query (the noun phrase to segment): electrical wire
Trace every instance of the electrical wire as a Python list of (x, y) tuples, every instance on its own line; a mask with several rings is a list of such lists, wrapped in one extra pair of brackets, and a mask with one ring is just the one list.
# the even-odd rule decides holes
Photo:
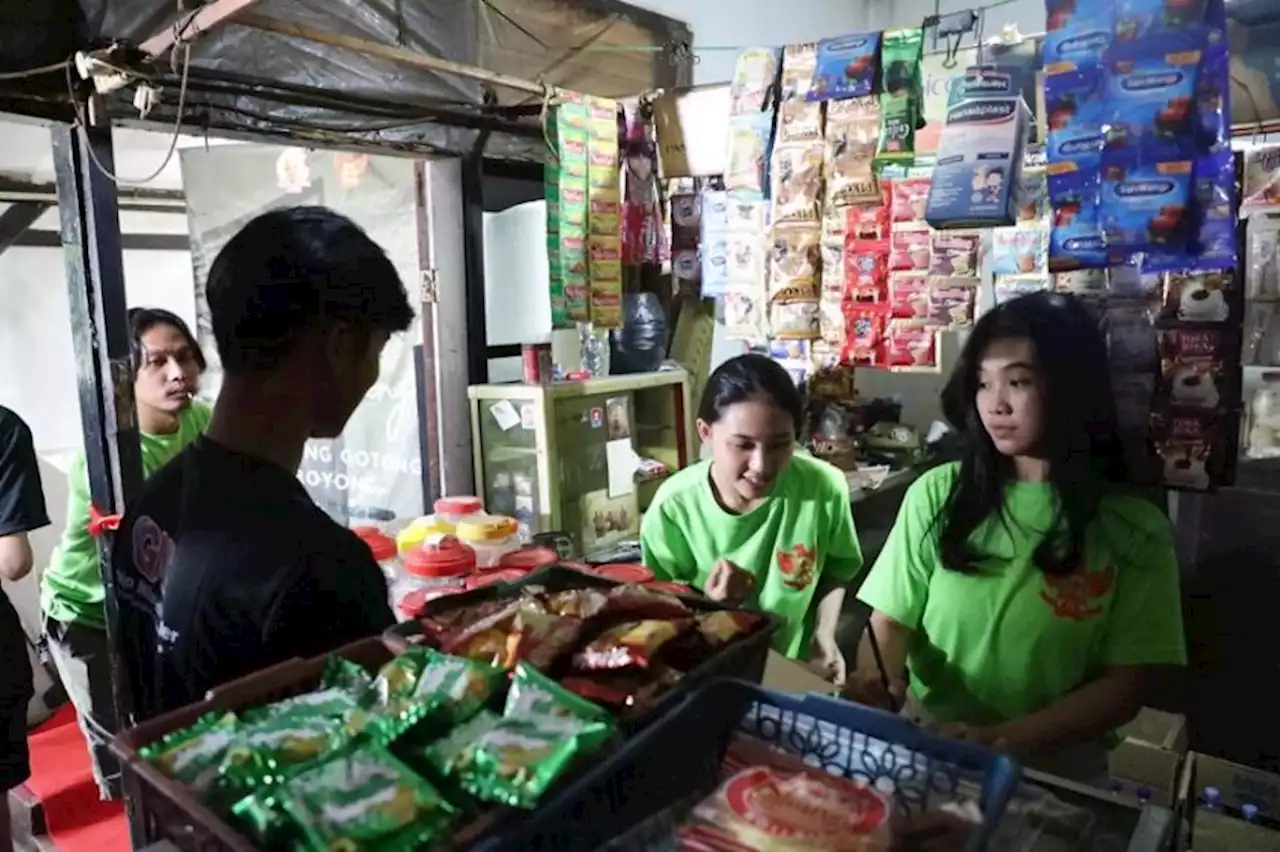
[(0, 81), (19, 80), (39, 76), (59, 71), (69, 66), (69, 59), (64, 61), (21, 71), (7, 72), (0, 72)]

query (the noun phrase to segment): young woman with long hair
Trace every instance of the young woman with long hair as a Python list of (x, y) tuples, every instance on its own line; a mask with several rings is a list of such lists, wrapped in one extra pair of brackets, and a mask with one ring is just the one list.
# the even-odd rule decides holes
[(1159, 507), (1125, 487), (1126, 472), (1104, 342), (1091, 314), (1073, 297), (1041, 292), (1009, 301), (983, 316), (972, 331), (942, 395), (944, 414), (960, 434), (961, 460), (929, 471), (909, 489), (889, 539), (858, 595), (873, 611), (871, 622), (889, 677), (889, 696), (865, 639), (849, 697), (896, 707), (953, 735), (1008, 749), (1035, 765), (1070, 777), (1096, 778), (1105, 772), (1105, 748), (1112, 732), (1135, 716), (1154, 671), (1186, 663), (1178, 572), (1169, 522)]

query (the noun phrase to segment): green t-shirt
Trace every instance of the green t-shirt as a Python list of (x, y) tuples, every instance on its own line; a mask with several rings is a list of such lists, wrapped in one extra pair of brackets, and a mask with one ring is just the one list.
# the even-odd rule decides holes
[(755, 576), (758, 607), (779, 617), (783, 623), (773, 642), (775, 649), (794, 659), (806, 654), (812, 630), (811, 604), (819, 579), (851, 582), (862, 566), (862, 557), (853, 522), (848, 484), (844, 474), (833, 466), (798, 452), (786, 470), (780, 475), (770, 496), (752, 511), (739, 516), (723, 510), (712, 491), (709, 460), (682, 470), (662, 485), (642, 520), (641, 536), (645, 564), (661, 577), (703, 588), (716, 561), (724, 557)]
[(1032, 553), (1055, 519), (1057, 500), (1052, 485), (1014, 482), (1006, 486), (1005, 521), (991, 519), (975, 530), (969, 541), (974, 551), (988, 556), (980, 574), (962, 574), (940, 566), (934, 519), (944, 506), (960, 468), (953, 463), (928, 472), (908, 490), (890, 537), (858, 594), (862, 601), (915, 631), (908, 657), (911, 695), (938, 721), (988, 725), (1016, 719), (1047, 706), (1113, 666), (1186, 665), (1178, 570), (1169, 521), (1154, 504), (1136, 496), (1117, 493), (1104, 497), (1085, 537), (1083, 570), (1066, 577), (1048, 577), (1034, 565)]
[[(90, 520), (90, 498), (85, 453), (79, 452), (73, 462), (68, 475), (67, 525), (41, 579), (41, 606), (46, 617), (62, 622), (75, 622), (105, 630), (104, 591), (96, 539), (87, 531)], [(141, 432), (140, 445), (144, 477), (148, 477), (204, 432), (211, 418), (211, 409), (202, 403), (194, 402), (180, 415), (178, 431), (157, 436)]]

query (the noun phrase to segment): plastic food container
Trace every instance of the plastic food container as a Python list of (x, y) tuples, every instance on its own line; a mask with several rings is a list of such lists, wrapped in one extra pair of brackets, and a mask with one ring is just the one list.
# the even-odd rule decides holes
[(485, 515), (483, 504), (480, 498), (473, 496), (455, 496), (437, 499), (433, 505), (434, 517), (444, 523), (454, 527), (463, 522), (483, 519)]
[(396, 541), (375, 526), (358, 526), (352, 530), (369, 548), (374, 558), (380, 565), (389, 583), (394, 582), (400, 576), (401, 568)]
[(455, 531), (456, 536), (475, 550), (477, 566), (482, 569), (496, 567), (503, 556), (520, 548), (517, 523), (514, 518), (503, 516), (486, 516), (473, 520), (467, 520), (458, 524)]
[(653, 582), (655, 578), (653, 572), (644, 565), (637, 563), (617, 563), (598, 565), (592, 571), (600, 576), (622, 583), (634, 583), (645, 584)]
[(476, 553), (455, 536), (435, 534), (422, 544), (405, 552), (401, 558), (402, 572), (393, 592), (393, 607), (400, 618), (411, 618), (426, 601), (442, 595), (465, 590), (464, 577), (474, 571), (476, 566)]
[(396, 545), (401, 554), (421, 545), (433, 534), (453, 534), (454, 526), (434, 515), (428, 515), (416, 519), (412, 521), (396, 535)]
[(510, 569), (532, 571), (547, 565), (554, 564), (559, 561), (558, 553), (550, 548), (527, 546), (505, 554), (500, 558), (496, 567), (500, 569)]

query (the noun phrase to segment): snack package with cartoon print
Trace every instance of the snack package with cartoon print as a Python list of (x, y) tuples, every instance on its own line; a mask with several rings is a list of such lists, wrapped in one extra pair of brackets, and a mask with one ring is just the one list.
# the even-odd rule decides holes
[(224, 785), (240, 797), (262, 787), (286, 782), (292, 775), (345, 745), (349, 738), (342, 727), (324, 717), (292, 717), (285, 715), (261, 721), (241, 731), (221, 762), (218, 771)]
[(503, 676), (502, 668), (424, 648), (411, 648), (385, 665), (376, 679), (369, 704), (375, 715), (373, 725), (385, 743), (419, 723), (426, 722), (433, 727), (450, 727), (465, 721), (477, 713), (493, 694)]
[(321, 764), (297, 776), (280, 795), (280, 800), (309, 847), (337, 852), (360, 852), (364, 850), (408, 850), (421, 848), (443, 838), (454, 819), (455, 809), (427, 782), (382, 748), (367, 746)]
[(139, 750), (140, 756), (167, 776), (183, 784), (202, 796), (211, 793), (220, 780), (218, 769), (229, 749), (236, 743), (242, 729), (241, 724), (234, 714), (228, 713), (223, 715), (209, 714), (190, 727), (171, 733)]
[(246, 711), (242, 715), (244, 722), (251, 725), (266, 720), (283, 717), (340, 719), (348, 716), (357, 708), (357, 703), (371, 685), (373, 677), (362, 667), (353, 661), (337, 656), (331, 656), (328, 660), (318, 689)]

